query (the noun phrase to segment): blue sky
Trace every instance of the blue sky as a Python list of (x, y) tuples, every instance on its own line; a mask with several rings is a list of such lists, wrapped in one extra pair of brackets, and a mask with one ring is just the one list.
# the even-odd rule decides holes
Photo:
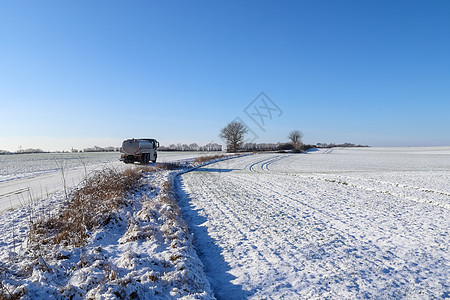
[[(450, 1), (10, 1), (0, 1), (0, 149), (17, 150), (19, 146), (56, 150), (94, 146), (120, 145), (121, 140), (132, 137), (155, 137), (163, 144), (221, 142), (218, 133), (229, 121), (239, 118), (247, 124), (259, 138), (255, 142), (284, 142), (292, 129), (303, 130), (305, 143), (330, 142), (349, 142), (381, 146), (450, 146)], [(280, 110), (270, 117), (264, 117), (263, 129), (245, 111), (246, 107), (260, 107), (260, 113), (267, 112), (256, 97), (263, 91)]]

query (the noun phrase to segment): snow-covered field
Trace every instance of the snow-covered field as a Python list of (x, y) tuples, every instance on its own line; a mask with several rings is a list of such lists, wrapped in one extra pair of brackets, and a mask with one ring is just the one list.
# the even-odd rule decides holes
[[(0, 155), (0, 212), (22, 206), (32, 198), (36, 200), (47, 198), (56, 192), (61, 191), (64, 187), (62, 174), (64, 173), (66, 188), (71, 188), (77, 186), (83, 179), (86, 175), (95, 170), (99, 170), (105, 167), (120, 169), (133, 166), (127, 165), (119, 161), (120, 153), (116, 152), (106, 152), (104, 153), (50, 153), (34, 154), (12, 155)], [(217, 152), (158, 152), (158, 162), (167, 162), (188, 161), (200, 156), (215, 154)], [(60, 172), (62, 167), (65, 172)]]
[(217, 298), (226, 299), (256, 298), (313, 299), (359, 298), (380, 299), (438, 299), (450, 297), (449, 235), (450, 215), (450, 147), (432, 148), (376, 148), (320, 150), (306, 154), (259, 154), (225, 161), (209, 165), (183, 175), (179, 188), (182, 209), (194, 234), (195, 244)]
[[(165, 299), (169, 298), (208, 299), (215, 297), (219, 299), (347, 299), (357, 298), (380, 299), (438, 299), (450, 297), (449, 275), (450, 175), (450, 147), (434, 148), (380, 148), (311, 150), (308, 154), (256, 154), (221, 161), (190, 170), (160, 171), (144, 174), (139, 188), (126, 197), (126, 203), (108, 224), (88, 234), (89, 238), (83, 247), (69, 247), (34, 244), (27, 239), (29, 220), (55, 214), (64, 204), (65, 195), (62, 189), (61, 174), (53, 159), (33, 164), (47, 167), (37, 168), (21, 166), (22, 171), (0, 164), (5, 180), (0, 181), (0, 199), (4, 206), (0, 218), (0, 298), (8, 294), (23, 295), (25, 299), (71, 298), (108, 299)], [(88, 171), (107, 167), (121, 170), (130, 167), (116, 160), (117, 156), (105, 155), (100, 159), (66, 161), (66, 180), (75, 187)], [(206, 153), (160, 153), (157, 161), (189, 161)], [(178, 215), (173, 193), (167, 191), (167, 183), (174, 183), (182, 214)], [(10, 209), (14, 196), (21, 204), (17, 210)], [(26, 201), (32, 196), (32, 205)]]
[(46, 174), (57, 172), (60, 167), (58, 163), (63, 162), (68, 169), (82, 168), (84, 165), (88, 166), (102, 164), (107, 164), (118, 160), (119, 154), (117, 153), (106, 152), (102, 153), (45, 153), (33, 154), (11, 155), (0, 155), (0, 183), (7, 181), (33, 177)]

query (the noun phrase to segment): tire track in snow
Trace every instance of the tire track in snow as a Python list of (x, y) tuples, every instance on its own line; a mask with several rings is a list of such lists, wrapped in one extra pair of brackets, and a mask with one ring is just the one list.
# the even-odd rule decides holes
[[(270, 171), (269, 166), (274, 163), (286, 158), (290, 156), (291, 155), (277, 155), (274, 157), (272, 156), (268, 158), (263, 159), (248, 165), (244, 168), (252, 172), (258, 172), (259, 169), (261, 169), (263, 171)], [(259, 168), (258, 167), (259, 164)]]
[(269, 166), (274, 163), (286, 158), (287, 157), (289, 157), (285, 155), (279, 155), (272, 159), (261, 164), (261, 169), (263, 170), (270, 171)]
[(330, 148), (322, 152), (322, 154), (331, 154), (333, 152), (334, 148)]
[(252, 164), (247, 164), (245, 167), (245, 169), (247, 169), (252, 172), (256, 172), (256, 170), (255, 166), (257, 166), (257, 165), (265, 162), (272, 159), (270, 156), (269, 158), (265, 158), (256, 162), (250, 163)]

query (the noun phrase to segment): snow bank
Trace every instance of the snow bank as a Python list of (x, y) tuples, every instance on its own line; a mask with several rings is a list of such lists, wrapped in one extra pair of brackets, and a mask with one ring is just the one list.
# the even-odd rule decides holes
[[(173, 181), (177, 171), (161, 170), (145, 174), (142, 179), (141, 186), (126, 197), (126, 205), (120, 208), (109, 221), (107, 225), (89, 233), (89, 238), (83, 247), (64, 246), (43, 242), (35, 242), (25, 238), (27, 234), (31, 208), (24, 208), (4, 214), (0, 219), (1, 238), (0, 251), (1, 264), (0, 269), (3, 296), (21, 296), (25, 299), (69, 298), (74, 299), (90, 298), (101, 299), (153, 299), (182, 298), (209, 299), (213, 297), (210, 285), (203, 271), (203, 266), (193, 247), (192, 238), (177, 206), (172, 190)], [(56, 213), (51, 207), (58, 207), (62, 203), (63, 196), (61, 192), (53, 197), (37, 202), (44, 207), (43, 215)]]

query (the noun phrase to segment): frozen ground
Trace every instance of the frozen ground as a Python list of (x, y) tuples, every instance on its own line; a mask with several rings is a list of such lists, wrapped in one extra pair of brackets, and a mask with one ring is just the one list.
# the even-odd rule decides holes
[(209, 165), (183, 175), (179, 184), (180, 203), (194, 236), (195, 243), (216, 297), (222, 299), (260, 298), (309, 299), (363, 298), (376, 299), (438, 299), (450, 297), (449, 235), (450, 215), (450, 147), (434, 148), (389, 148), (333, 149), (302, 154), (259, 154), (225, 161)]

